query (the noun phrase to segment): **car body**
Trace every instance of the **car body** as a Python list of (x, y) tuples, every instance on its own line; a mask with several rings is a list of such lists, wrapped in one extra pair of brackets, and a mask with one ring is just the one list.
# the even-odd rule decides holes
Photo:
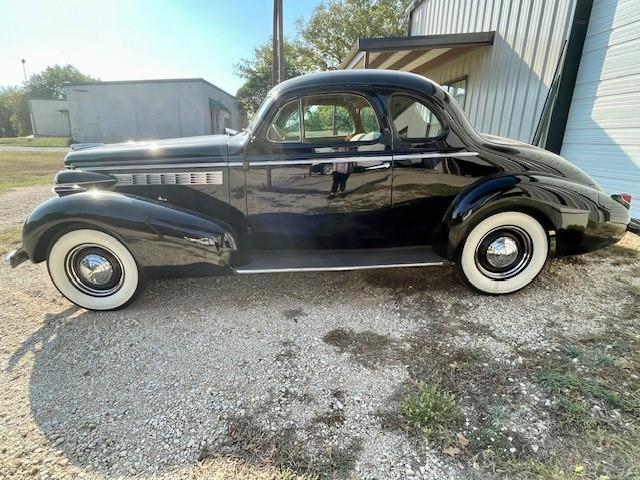
[[(435, 83), (415, 74), (378, 70), (353, 70), (304, 75), (274, 86), (247, 129), (241, 133), (77, 148), (65, 157), (65, 169), (57, 174), (54, 189), (59, 194), (36, 208), (25, 222), (22, 247), (13, 256), (14, 264), (27, 258), (34, 262), (48, 260), (54, 282), (64, 295), (83, 307), (98, 309), (122, 308), (136, 295), (121, 303), (106, 301), (115, 291), (113, 275), (135, 268), (139, 284), (145, 276), (213, 273), (330, 270), (456, 263), (465, 282), (484, 293), (509, 293), (525, 286), (537, 275), (548, 256), (583, 253), (615, 243), (625, 234), (629, 220), (628, 206), (621, 196), (609, 196), (584, 172), (557, 155), (527, 144), (475, 132), (454, 99)], [(101, 239), (92, 238), (91, 230), (111, 237), (130, 254), (124, 264), (109, 248), (101, 255)], [(71, 231), (90, 235), (76, 234), (59, 253), (54, 247)], [(65, 272), (52, 273), (52, 252), (66, 257), (53, 262)], [(73, 295), (72, 287), (83, 291), (83, 298)], [(478, 243), (464, 249), (474, 234)], [(73, 242), (85, 245), (79, 254)], [(109, 289), (100, 285), (109, 275)]]

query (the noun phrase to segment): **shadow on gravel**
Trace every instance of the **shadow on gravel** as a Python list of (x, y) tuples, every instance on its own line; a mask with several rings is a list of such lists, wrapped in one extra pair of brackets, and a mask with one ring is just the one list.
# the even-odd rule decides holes
[[(331, 312), (348, 302), (352, 308), (375, 315), (381, 292), (368, 287), (365, 279), (358, 272), (346, 274), (275, 275), (155, 281), (137, 303), (119, 312), (89, 312), (73, 307), (44, 317), (42, 326), (11, 355), (6, 369), (16, 370), (25, 359), (32, 361), (29, 382), (29, 402), (34, 421), (50, 444), (78, 467), (109, 477), (138, 473), (159, 473), (221, 458), (239, 459), (257, 467), (266, 463), (295, 472), (329, 478), (348, 478), (363, 449), (362, 440), (319, 399), (309, 400), (305, 377), (300, 386), (283, 392), (283, 385), (291, 383), (290, 365), (298, 361), (296, 336), (304, 333), (317, 318), (317, 307)], [(374, 337), (372, 348), (384, 347), (384, 336)], [(403, 278), (418, 281), (418, 273), (402, 272)], [(395, 272), (388, 272), (387, 283), (393, 284)], [(332, 384), (327, 384), (325, 397), (331, 395)], [(374, 360), (363, 351), (363, 361)]]

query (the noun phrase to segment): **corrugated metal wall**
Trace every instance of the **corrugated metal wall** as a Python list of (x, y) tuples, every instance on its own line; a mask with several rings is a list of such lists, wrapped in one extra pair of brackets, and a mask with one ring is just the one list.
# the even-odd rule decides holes
[(30, 99), (29, 102), (33, 121), (34, 133), (39, 136), (53, 136), (68, 137), (71, 135), (69, 118), (68, 105), (65, 100), (35, 99)]
[(568, 36), (576, 0), (424, 0), (416, 6), (411, 15), (411, 34), (416, 35), (496, 31), (494, 46), (473, 50), (429, 72), (427, 76), (441, 84), (468, 74), (468, 89), (465, 110), (473, 126), (481, 132), (504, 136), (531, 143), (550, 86), (559, 60), (564, 42)]
[(635, 199), (632, 205), (632, 216), (640, 218), (640, 0), (601, 0), (594, 3), (577, 79), (562, 150), (561, 154), (588, 172), (610, 193), (631, 193)]

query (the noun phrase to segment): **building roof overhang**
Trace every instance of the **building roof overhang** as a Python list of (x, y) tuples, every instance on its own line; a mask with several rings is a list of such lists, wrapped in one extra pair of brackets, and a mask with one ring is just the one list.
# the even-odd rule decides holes
[(342, 62), (341, 69), (359, 69), (363, 68), (400, 70), (418, 73), (422, 73), (429, 68), (448, 60), (471, 48), (484, 47), (493, 45), (495, 35), (495, 31), (465, 33), (399, 37), (359, 38), (356, 45)]

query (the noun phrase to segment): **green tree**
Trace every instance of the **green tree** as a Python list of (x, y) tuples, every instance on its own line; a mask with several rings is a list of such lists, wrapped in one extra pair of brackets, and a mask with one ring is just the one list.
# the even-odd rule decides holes
[(25, 88), (12, 86), (0, 88), (0, 136), (7, 137), (31, 134), (31, 127), (27, 97), (25, 93)]
[(63, 87), (66, 82), (91, 81), (96, 81), (96, 79), (82, 73), (75, 67), (71, 65), (54, 65), (48, 67), (43, 71), (37, 74), (31, 75), (27, 85), (29, 95), (33, 98), (65, 99), (65, 95)]
[[(336, 69), (360, 37), (377, 37), (405, 35), (408, 23), (405, 13), (410, 0), (325, 0), (316, 7), (308, 20), (297, 19), (297, 37), (285, 43), (285, 76), (289, 78), (308, 72)], [(251, 57), (240, 60), (235, 66), (235, 73), (246, 81), (235, 95), (250, 115), (257, 109), (272, 85), (272, 50), (270, 41), (255, 48)]]
[(297, 19), (297, 27), (301, 42), (308, 57), (306, 63), (314, 70), (336, 70), (360, 37), (378, 37), (401, 36), (407, 34), (408, 21), (405, 13), (410, 0), (329, 0), (323, 2), (315, 8), (309, 20)]
[[(236, 75), (244, 78), (245, 82), (236, 93), (236, 97), (245, 110), (251, 115), (255, 112), (272, 86), (272, 55), (271, 40), (253, 49), (253, 57), (242, 59), (234, 66)], [(305, 64), (309, 57), (303, 46), (297, 41), (285, 41), (284, 51), (285, 55), (285, 78), (291, 78), (309, 71), (309, 67)]]

